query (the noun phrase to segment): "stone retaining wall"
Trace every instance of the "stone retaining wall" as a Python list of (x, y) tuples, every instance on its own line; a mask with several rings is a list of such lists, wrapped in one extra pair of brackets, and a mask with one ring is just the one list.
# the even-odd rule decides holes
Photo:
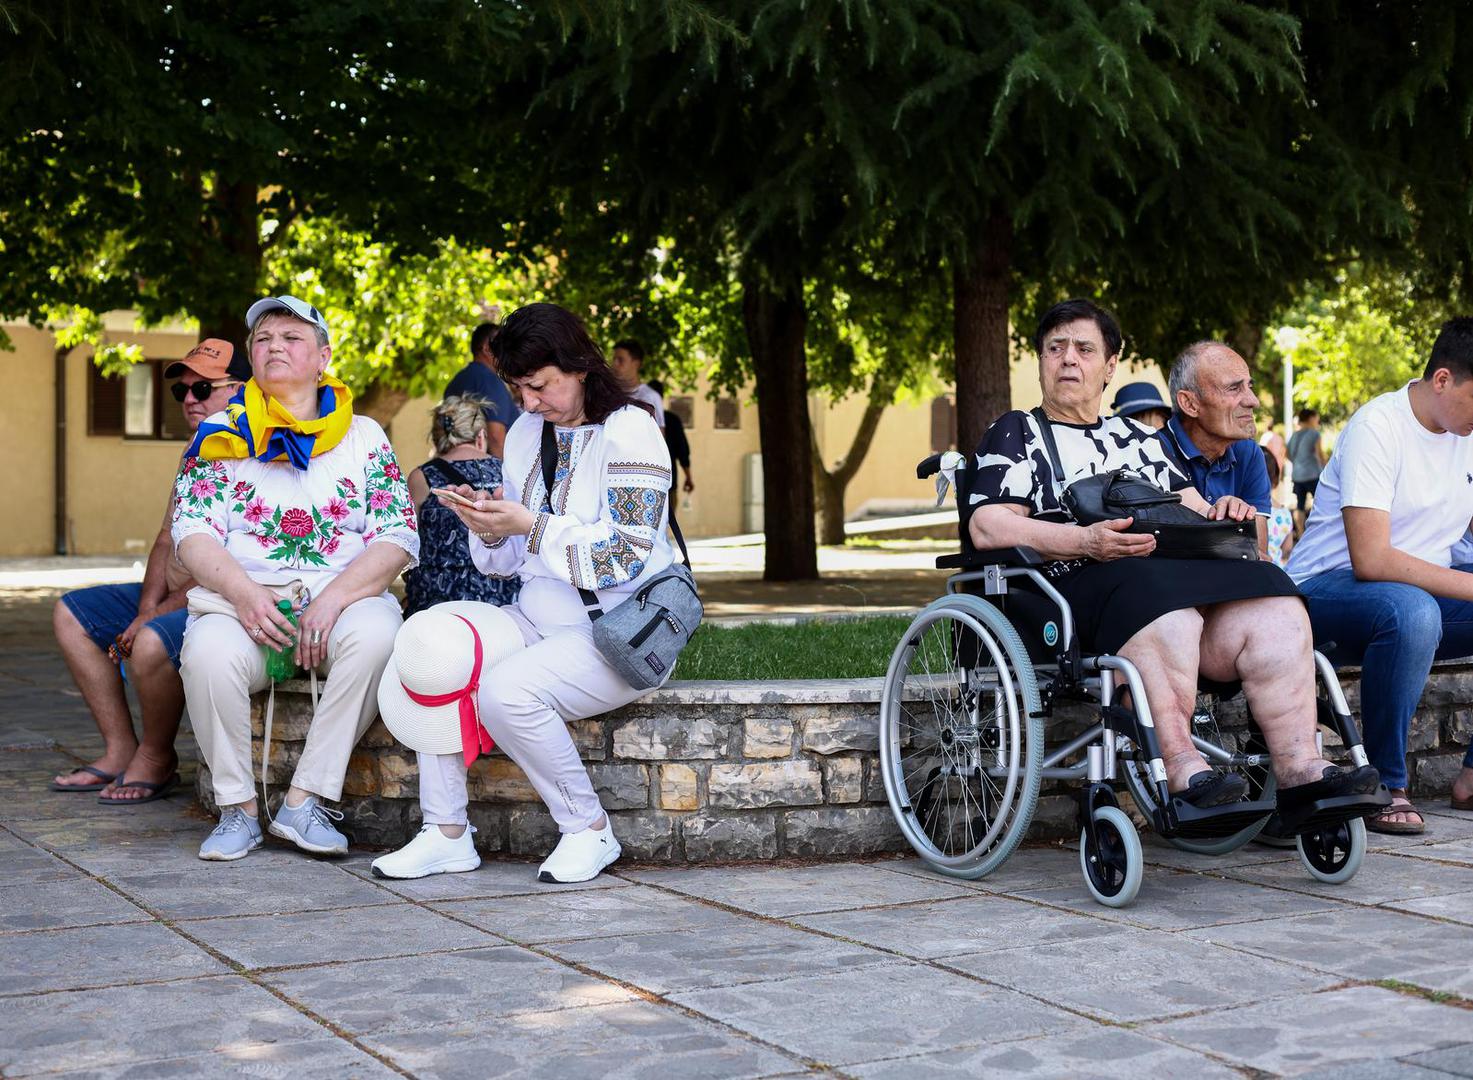
[[(571, 725), (573, 736), (622, 844), (633, 859), (672, 863), (849, 855), (902, 849), (904, 845), (886, 803), (877, 757), (877, 713), (881, 680), (746, 683), (673, 683), (631, 706)], [(397, 846), (419, 826), (416, 760), (376, 720), (351, 758), (341, 806), (349, 829), (359, 843)], [(1415, 793), (1424, 796), (1446, 796), (1473, 731), (1473, 664), (1447, 663), (1435, 667), (1412, 727), (1409, 749)], [(499, 752), (476, 763), (470, 773), (471, 818), (484, 851), (544, 855), (556, 840), (555, 826), (520, 770)], [(274, 792), (288, 783), (306, 734), (311, 708), (305, 682), (279, 687), (268, 776)], [(1071, 836), (1074, 828), (1074, 803), (1065, 785), (1046, 785), (1036, 816), (1034, 836)], [(265, 697), (260, 694), (252, 705), (257, 761)], [(1342, 674), (1352, 710), (1358, 707), (1358, 671)], [(200, 799), (213, 810), (208, 770), (200, 764)], [(1241, 724), (1241, 710), (1228, 705), (1223, 721)], [(1060, 730), (1077, 727), (1078, 718), (1061, 715)]]

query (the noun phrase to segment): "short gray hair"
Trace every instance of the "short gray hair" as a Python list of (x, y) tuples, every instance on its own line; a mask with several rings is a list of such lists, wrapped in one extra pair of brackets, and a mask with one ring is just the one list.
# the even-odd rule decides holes
[(287, 308), (283, 307), (276, 307), (263, 312), (248, 329), (247, 345), (249, 350), (249, 345), (260, 325), (269, 318), (280, 316), (289, 318), (301, 322), (313, 329), (318, 349), (329, 345), (329, 337), (327, 332), (321, 327), (307, 320), (300, 318)]
[(1204, 339), (1190, 344), (1177, 356), (1170, 369), (1168, 380), (1168, 388), (1172, 410), (1177, 410), (1178, 393), (1184, 389), (1200, 396), (1201, 392), (1197, 376), (1197, 369), (1201, 359), (1209, 350), (1216, 348), (1229, 348), (1223, 342), (1209, 339)]

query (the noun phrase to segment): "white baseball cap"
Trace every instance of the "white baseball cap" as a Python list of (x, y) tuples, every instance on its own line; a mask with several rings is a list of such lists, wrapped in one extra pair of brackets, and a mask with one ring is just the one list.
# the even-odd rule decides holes
[[(489, 749), (490, 741), (483, 729), (467, 731), (468, 719), (474, 715), (477, 686), (496, 664), (526, 647), (521, 630), (511, 616), (494, 605), (471, 601), (450, 601), (416, 613), (404, 622), (396, 637), (391, 660), (384, 670), (378, 689), (379, 712), (388, 728), (398, 741), (413, 750), (431, 754), (466, 754), (468, 765), (481, 749)], [(477, 645), (481, 654), (478, 668)]]
[(263, 298), (252, 304), (246, 314), (246, 327), (254, 327), (259, 318), (270, 311), (279, 309), (287, 312), (299, 319), (315, 326), (330, 340), (330, 336), (325, 318), (316, 307), (298, 298), (289, 295), (285, 296)]

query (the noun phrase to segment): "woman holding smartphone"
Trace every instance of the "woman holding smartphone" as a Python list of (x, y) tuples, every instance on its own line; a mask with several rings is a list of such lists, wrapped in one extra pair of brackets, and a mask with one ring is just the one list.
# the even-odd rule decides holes
[(487, 452), (486, 400), (469, 395), (448, 397), (433, 411), (430, 438), (437, 455), (407, 474), (408, 489), (419, 518), (421, 544), (419, 565), (405, 574), (406, 591), (404, 613), (406, 617), (439, 603), (455, 600), (472, 600), (499, 606), (515, 602), (521, 584), (518, 580), (493, 577), (481, 573), (472, 563), (467, 544), (467, 530), (455, 513), (432, 493), (460, 487), (490, 491), (502, 483), (502, 462)]
[[(480, 727), (522, 770), (547, 806), (561, 833), (560, 842), (538, 870), (542, 882), (590, 880), (620, 855), (619, 845), (568, 730), (566, 722), (604, 713), (641, 697), (596, 648), (580, 589), (592, 593), (604, 612), (613, 609), (673, 562), (667, 530), (670, 458), (662, 435), (648, 409), (625, 392), (577, 317), (556, 305), (541, 303), (521, 308), (507, 318), (491, 343), (502, 376), (520, 389), (524, 411), (507, 433), (503, 486), (494, 490), (459, 487), (441, 499), (468, 529), (470, 558), (483, 574), (521, 579), (518, 603), (495, 610), (457, 603), (423, 612), (406, 621), (379, 688), (379, 708), (391, 731), (407, 732), (464, 697), (458, 752), (418, 750), (420, 799), (425, 826), (404, 848), (375, 860), (373, 870), (381, 876), (406, 879), (478, 866), (467, 816), (467, 764), (477, 756)], [(509, 631), (511, 652), (504, 651), (497, 622)]]

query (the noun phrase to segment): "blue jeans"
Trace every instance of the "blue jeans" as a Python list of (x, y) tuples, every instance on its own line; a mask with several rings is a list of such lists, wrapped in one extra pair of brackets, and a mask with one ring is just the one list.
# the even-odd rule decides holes
[[(117, 637), (137, 617), (142, 591), (140, 582), (96, 586), (72, 591), (61, 598), (92, 641), (105, 653)], [(180, 654), (188, 612), (182, 608), (151, 620), (144, 625), (157, 635), (176, 669), (180, 663)]]
[[(1302, 582), (1299, 587), (1306, 599), (1316, 642), (1334, 642), (1335, 648), (1326, 652), (1333, 663), (1362, 665), (1361, 693), (1362, 733), (1366, 753), (1389, 788), (1407, 788), (1406, 749), (1407, 733), (1434, 660), (1473, 656), (1473, 603), (1436, 597), (1414, 586), (1400, 583), (1358, 581), (1350, 568), (1323, 573)], [(1473, 768), (1473, 748), (1471, 744), (1463, 763)], [(1473, 571), (1473, 565), (1456, 566), (1456, 570)]]

